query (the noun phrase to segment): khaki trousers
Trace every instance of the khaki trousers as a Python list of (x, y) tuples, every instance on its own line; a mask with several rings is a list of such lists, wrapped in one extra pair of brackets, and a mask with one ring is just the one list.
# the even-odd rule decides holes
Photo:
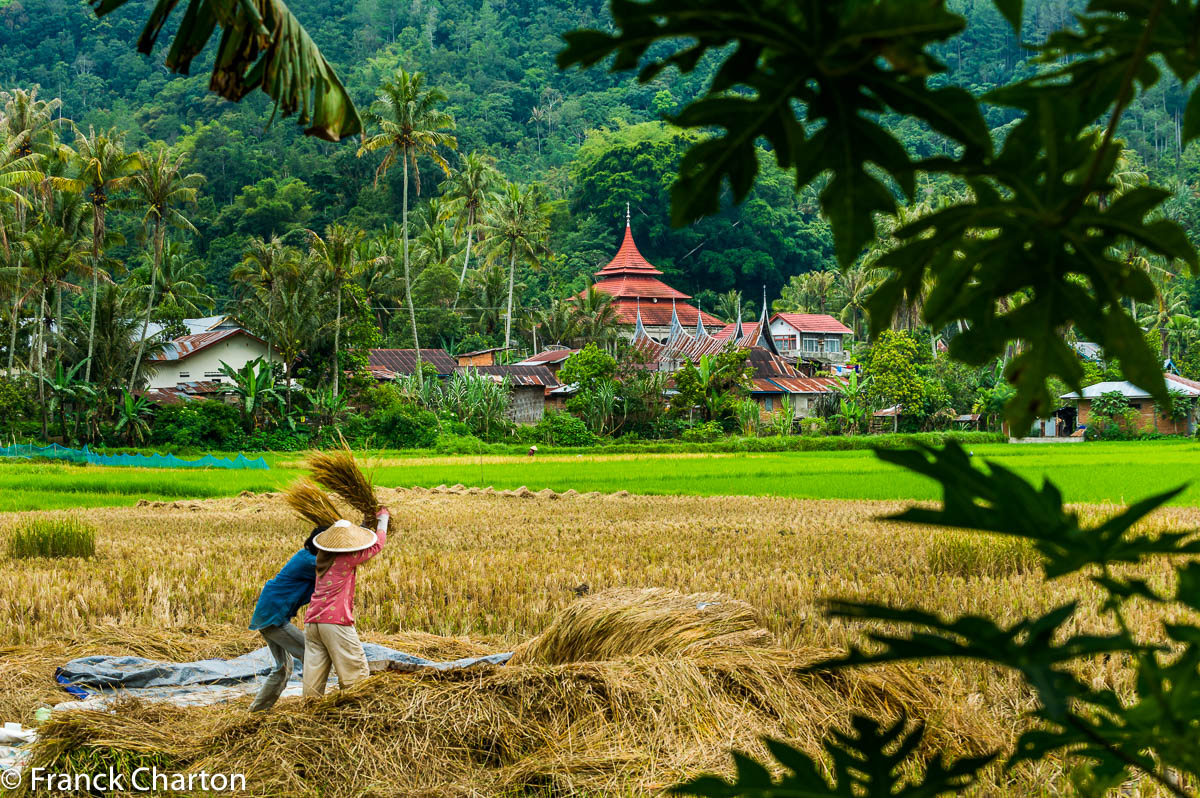
[(305, 644), (303, 666), (303, 697), (318, 697), (324, 695), (328, 677), (331, 667), (335, 670), (339, 681), (339, 688), (344, 688), (368, 676), (369, 670), (364, 650), (353, 625), (342, 625), (322, 623), (307, 623), (305, 627)]

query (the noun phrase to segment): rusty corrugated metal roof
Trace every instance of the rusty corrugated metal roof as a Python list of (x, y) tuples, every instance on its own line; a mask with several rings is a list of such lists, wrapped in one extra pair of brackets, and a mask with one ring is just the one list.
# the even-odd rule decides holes
[(557, 388), (561, 383), (546, 366), (538, 365), (514, 365), (475, 366), (471, 365), (458, 367), (457, 371), (463, 373), (473, 373), (492, 376), (498, 379), (503, 379), (507, 375), (513, 385), (522, 387), (537, 386), (548, 388)]
[[(377, 378), (392, 379), (399, 375), (406, 376), (414, 374), (416, 367), (416, 349), (370, 349), (368, 353), (368, 368)], [(439, 376), (448, 376), (458, 368), (457, 362), (443, 349), (420, 349), (421, 360), (434, 366)]]

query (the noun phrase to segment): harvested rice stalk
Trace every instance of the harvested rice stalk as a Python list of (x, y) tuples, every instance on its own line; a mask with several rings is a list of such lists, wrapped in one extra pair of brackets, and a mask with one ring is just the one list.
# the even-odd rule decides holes
[(340, 496), (364, 516), (363, 527), (374, 528), (376, 512), (382, 507), (376, 496), (371, 480), (359, 469), (354, 456), (347, 446), (331, 452), (314, 451), (308, 458), (308, 464), (313, 477), (322, 486)]
[(517, 648), (512, 661), (518, 663), (566, 664), (575, 662), (604, 661), (647, 655), (675, 655), (716, 648), (764, 646), (770, 642), (770, 634), (760, 626), (750, 605), (715, 593), (684, 594), (660, 588), (630, 589), (610, 589), (568, 605), (545, 632)]
[(284, 496), (286, 503), (299, 515), (319, 527), (328, 527), (340, 519), (340, 513), (326, 494), (317, 485), (306, 479), (301, 479), (289, 487)]

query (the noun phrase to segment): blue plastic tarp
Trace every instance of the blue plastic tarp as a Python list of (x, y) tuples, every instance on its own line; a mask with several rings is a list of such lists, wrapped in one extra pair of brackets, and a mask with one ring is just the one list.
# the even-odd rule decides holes
[[(79, 699), (121, 695), (169, 701), (176, 697), (228, 692), (230, 698), (253, 691), (275, 665), (267, 646), (232, 659), (211, 659), (182, 663), (171, 663), (130, 656), (89, 656), (75, 659), (56, 669), (55, 680), (69, 693)], [(464, 669), (484, 665), (502, 665), (512, 657), (511, 652), (447, 661), (433, 661), (375, 644), (365, 643), (364, 650), (373, 670), (392, 670), (413, 671), (427, 669), (443, 671)], [(289, 686), (299, 688), (302, 664), (294, 659), (294, 669)], [(241, 688), (229, 692), (225, 688)]]
[(82, 449), (74, 449), (54, 444), (44, 447), (28, 444), (17, 444), (10, 446), (0, 446), (0, 457), (39, 458), (59, 459), (96, 465), (153, 468), (210, 468), (268, 470), (269, 467), (264, 458), (249, 459), (240, 453), (232, 458), (221, 458), (208, 454), (196, 460), (184, 460), (172, 454), (121, 454), (109, 455), (92, 452), (86, 444)]

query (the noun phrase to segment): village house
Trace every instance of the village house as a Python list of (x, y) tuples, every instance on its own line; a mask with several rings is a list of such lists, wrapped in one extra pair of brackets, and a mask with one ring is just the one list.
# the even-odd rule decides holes
[(853, 331), (832, 316), (825, 314), (775, 313), (770, 320), (770, 333), (782, 355), (812, 362), (830, 364), (845, 362), (848, 339), (852, 338)]
[(209, 383), (214, 386), (230, 384), (230, 380), (221, 369), (223, 362), (237, 371), (255, 359), (279, 361), (279, 352), (271, 352), (265, 341), (237, 326), (222, 326), (212, 330), (186, 335), (169, 342), (161, 352), (147, 360), (152, 369), (147, 388), (151, 390), (169, 390), (192, 383)]
[(1187, 403), (1186, 411), (1181, 418), (1170, 418), (1161, 413), (1157, 403), (1149, 392), (1127, 381), (1116, 381), (1102, 382), (1086, 387), (1080, 392), (1072, 392), (1062, 395), (1062, 399), (1072, 402), (1077, 408), (1077, 425), (1086, 427), (1093, 413), (1093, 401), (1107, 393), (1120, 393), (1137, 415), (1132, 425), (1138, 430), (1145, 429), (1168, 435), (1195, 435), (1200, 414), (1197, 409), (1197, 399), (1200, 395), (1200, 383), (1172, 374), (1164, 374), (1168, 390)]

